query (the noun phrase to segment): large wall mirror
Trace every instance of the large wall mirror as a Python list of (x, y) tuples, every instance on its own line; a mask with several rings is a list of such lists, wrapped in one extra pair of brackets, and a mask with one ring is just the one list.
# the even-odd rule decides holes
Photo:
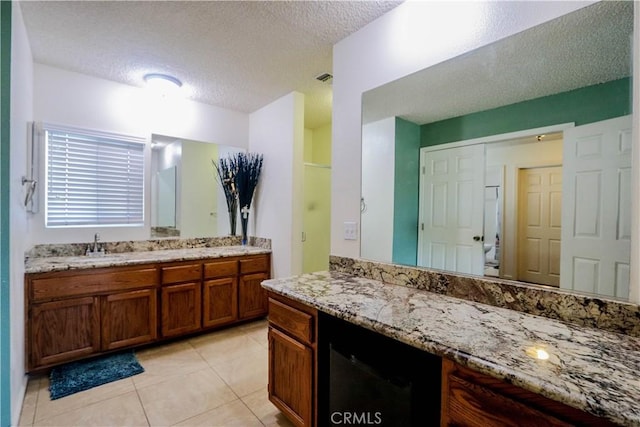
[(591, 4), (569, 14), (367, 92), (363, 94), (361, 242), (361, 258), (506, 279), (628, 299), (631, 222), (632, 81), (633, 2), (602, 2)]
[(163, 135), (153, 134), (151, 140), (151, 200), (150, 204), (151, 222), (150, 238), (182, 238), (226, 236), (230, 234), (230, 225), (225, 197), (217, 180), (212, 162), (218, 162), (220, 158), (245, 150), (237, 148), (213, 143), (189, 140)]

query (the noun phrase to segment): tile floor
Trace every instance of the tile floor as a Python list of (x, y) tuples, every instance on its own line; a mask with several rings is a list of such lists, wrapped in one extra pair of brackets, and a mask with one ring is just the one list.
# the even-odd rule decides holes
[(136, 351), (137, 358), (146, 372), (56, 400), (50, 400), (47, 375), (33, 376), (29, 381), (20, 419), (20, 426), (110, 426), (207, 426), (214, 427), (293, 426), (267, 399), (267, 320), (259, 320), (253, 322), (163, 345)]

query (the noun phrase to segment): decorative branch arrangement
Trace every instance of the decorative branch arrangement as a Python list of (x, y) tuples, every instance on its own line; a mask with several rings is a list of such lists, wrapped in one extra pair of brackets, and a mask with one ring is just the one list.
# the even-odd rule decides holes
[(230, 223), (230, 234), (235, 237), (236, 233), (236, 229), (238, 205), (238, 195), (237, 188), (235, 184), (235, 180), (237, 168), (237, 164), (235, 156), (232, 156), (228, 158), (220, 158), (217, 164), (213, 159), (212, 163), (217, 173), (217, 179), (221, 186), (224, 192), (227, 205)]
[(236, 235), (236, 226), (237, 210), (240, 205), (241, 209), (242, 245), (247, 244), (247, 237), (248, 217), (254, 193), (261, 173), (263, 161), (263, 155), (252, 153), (239, 153), (228, 156), (228, 158), (220, 158), (218, 163), (212, 160), (212, 164), (216, 170), (218, 183), (222, 186), (225, 196), (229, 214), (231, 235)]
[(237, 172), (235, 178), (235, 183), (238, 194), (239, 205), (241, 210), (242, 242), (243, 245), (247, 244), (247, 235), (248, 217), (250, 210), (252, 199), (261, 173), (263, 161), (263, 155), (254, 153), (238, 153), (236, 157), (237, 165)]

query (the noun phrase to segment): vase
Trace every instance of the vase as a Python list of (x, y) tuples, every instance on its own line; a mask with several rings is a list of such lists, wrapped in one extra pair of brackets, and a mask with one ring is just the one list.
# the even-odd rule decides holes
[(242, 215), (241, 219), (242, 239), (242, 246), (247, 245), (248, 240), (247, 236), (248, 220), (248, 214), (244, 214), (246, 215)]
[(230, 235), (232, 236), (236, 236), (237, 224), (237, 200), (234, 200), (234, 202), (228, 203), (228, 210), (230, 226)]
[(242, 245), (247, 245), (248, 241), (247, 234), (248, 224), (248, 220), (250, 211), (249, 206), (245, 206), (240, 210), (241, 216), (240, 220), (241, 218), (242, 240)]

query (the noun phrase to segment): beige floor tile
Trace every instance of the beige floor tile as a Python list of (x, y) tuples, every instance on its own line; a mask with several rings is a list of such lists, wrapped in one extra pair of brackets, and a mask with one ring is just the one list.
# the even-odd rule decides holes
[(31, 426), (34, 421), (40, 385), (40, 381), (42, 380), (43, 376), (35, 376), (29, 378), (26, 389), (19, 421), (19, 426)]
[(273, 422), (264, 423), (264, 427), (295, 427), (294, 424), (289, 421), (282, 413), (278, 413), (275, 417), (273, 421)]
[(210, 427), (262, 427), (263, 425), (260, 421), (247, 407), (240, 399), (234, 401), (177, 424), (177, 426)]
[(229, 387), (211, 369), (207, 368), (178, 377), (150, 386), (137, 390), (151, 426), (165, 426), (175, 424), (201, 414), (237, 399), (237, 397)]
[(201, 344), (206, 344), (213, 341), (217, 341), (244, 334), (244, 332), (240, 326), (236, 326), (232, 327), (218, 330), (208, 333), (196, 336), (188, 339), (188, 342), (192, 345), (197, 348)]
[(246, 332), (246, 331), (256, 329), (262, 329), (266, 330), (268, 326), (268, 322), (267, 318), (264, 318), (242, 324), (237, 327), (237, 328)]
[(268, 354), (265, 348), (259, 346), (260, 350), (242, 354), (238, 354), (234, 359), (212, 362), (210, 364), (217, 373), (239, 397), (245, 396), (257, 390), (261, 390), (266, 391), (268, 380)]
[(48, 389), (49, 383), (48, 377), (40, 380), (37, 402), (35, 418), (34, 424), (43, 419), (47, 419), (72, 410), (80, 408), (102, 401), (131, 392), (135, 390), (131, 377), (105, 384), (97, 387), (55, 400), (50, 400), (50, 393)]
[(234, 330), (227, 330), (201, 337), (191, 339), (190, 342), (199, 354), (212, 366), (228, 361), (237, 359), (249, 353), (261, 352), (265, 352), (265, 347), (254, 340), (241, 330), (236, 329)]
[(246, 336), (247, 336), (266, 348), (268, 347), (268, 328), (266, 326), (252, 329), (246, 331)]
[[(266, 398), (267, 374), (267, 320), (261, 319), (256, 321), (192, 338), (136, 351), (136, 356), (145, 369), (144, 373), (53, 401), (49, 397), (47, 376), (43, 375), (29, 379), (19, 425), (72, 425), (76, 426), (95, 425), (146, 425), (148, 419), (152, 425), (171, 425), (179, 422), (183, 425), (246, 426), (261, 425), (251, 410), (238, 400), (238, 396), (255, 396), (250, 400), (255, 407), (257, 402), (262, 401), (261, 422), (271, 425), (291, 426), (288, 422)], [(102, 417), (105, 422), (92, 417), (91, 412), (110, 414), (117, 418)], [(140, 409), (147, 411), (145, 418), (140, 418)], [(112, 403), (119, 406), (114, 410), (108, 409)], [(137, 390), (138, 396), (131, 393)]]
[(208, 364), (192, 346), (187, 341), (182, 341), (162, 346), (154, 347), (136, 353), (139, 361), (145, 372), (132, 377), (135, 387), (139, 389), (168, 380), (180, 377), (193, 372), (208, 368)]
[(268, 399), (267, 389), (263, 390), (259, 390), (241, 398), (241, 399), (260, 420), (265, 426), (281, 426), (292, 427), (293, 425)]
[(49, 418), (45, 418), (40, 420), (33, 425), (38, 426), (54, 426), (61, 427), (66, 426), (75, 427), (80, 426), (84, 427), (93, 426), (126, 426), (135, 427), (148, 425), (142, 406), (135, 391), (75, 409)]

